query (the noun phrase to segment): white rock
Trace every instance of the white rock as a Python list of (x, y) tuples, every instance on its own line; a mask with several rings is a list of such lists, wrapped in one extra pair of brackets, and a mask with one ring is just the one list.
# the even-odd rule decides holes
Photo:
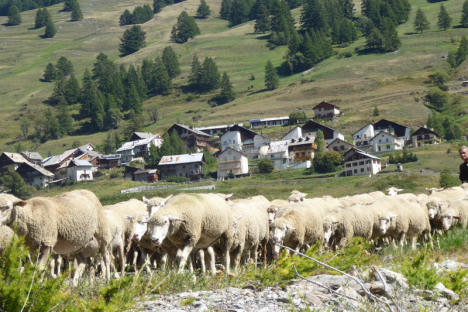
[(440, 282), (434, 287), (434, 290), (438, 292), (438, 293), (446, 298), (447, 298), (452, 300), (453, 299), (457, 300), (459, 298), (457, 294), (451, 290), (447, 288)]

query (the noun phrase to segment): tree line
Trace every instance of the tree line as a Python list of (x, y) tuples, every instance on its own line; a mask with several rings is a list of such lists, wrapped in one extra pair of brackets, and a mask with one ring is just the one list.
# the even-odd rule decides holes
[(132, 13), (127, 9), (124, 11), (120, 17), (120, 26), (135, 24), (141, 24), (146, 22), (150, 20), (154, 17), (154, 13), (152, 8), (148, 5), (147, 4), (143, 6), (139, 6), (135, 7)]
[(63, 0), (0, 0), (0, 16), (7, 16), (11, 7), (15, 6), (19, 12), (30, 10), (38, 8), (50, 6), (58, 3), (62, 1)]

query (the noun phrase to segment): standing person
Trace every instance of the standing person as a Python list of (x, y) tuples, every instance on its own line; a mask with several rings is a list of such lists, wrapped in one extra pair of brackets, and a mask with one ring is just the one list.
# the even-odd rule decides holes
[(466, 146), (461, 146), (459, 150), (459, 154), (463, 162), (460, 166), (460, 169), (459, 178), (462, 184), (463, 183), (468, 183), (468, 147)]

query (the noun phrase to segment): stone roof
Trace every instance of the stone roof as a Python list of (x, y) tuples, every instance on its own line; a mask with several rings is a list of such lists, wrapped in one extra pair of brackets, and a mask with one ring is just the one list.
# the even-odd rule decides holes
[(163, 156), (160, 161), (158, 165), (160, 166), (167, 165), (171, 165), (188, 163), (201, 162), (203, 161), (203, 153), (194, 153), (192, 154), (187, 154), (175, 155)]

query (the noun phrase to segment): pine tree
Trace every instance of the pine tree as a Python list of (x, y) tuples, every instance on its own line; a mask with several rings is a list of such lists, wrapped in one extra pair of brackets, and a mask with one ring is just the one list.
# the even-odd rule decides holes
[(317, 148), (315, 155), (315, 157), (321, 158), (319, 157), (322, 156), (325, 151), (325, 141), (323, 132), (320, 130), (318, 130), (316, 134), (315, 142), (314, 143), (316, 144)]
[(35, 24), (34, 28), (37, 29), (46, 26), (49, 19), (51, 18), (47, 8), (41, 8), (43, 9), (38, 9), (36, 13)]
[(279, 87), (279, 77), (277, 73), (270, 60), (268, 60), (268, 61), (265, 68), (265, 85), (268, 90), (273, 90)]
[(468, 52), (468, 41), (466, 37), (464, 36), (463, 35), (460, 41), (459, 46), (455, 55), (456, 62), (457, 66), (458, 66), (463, 63), (466, 59)]
[(153, 11), (155, 14), (160, 12), (162, 9), (166, 4), (164, 0), (153, 0)]
[(171, 40), (177, 43), (182, 43), (186, 42), (190, 39), (194, 38), (196, 35), (200, 34), (200, 30), (197, 25), (193, 17), (189, 16), (185, 10), (178, 17), (177, 24), (173, 28), (171, 34)]
[(417, 32), (421, 33), (425, 30), (429, 29), (429, 26), (430, 24), (422, 10), (419, 8), (416, 13), (416, 15), (414, 23), (414, 28)]
[(142, 104), (137, 90), (135, 86), (133, 85), (132, 85), (128, 87), (128, 92), (126, 100), (126, 104), (123, 106), (127, 109), (133, 109), (133, 110), (136, 114), (140, 114), (142, 111)]
[(8, 25), (13, 26), (21, 24), (21, 16), (19, 11), (16, 5), (12, 5), (9, 9), (8, 14)]
[(133, 24), (133, 16), (127, 8), (122, 14), (121, 14), (119, 23), (121, 27), (122, 26), (132, 24)]
[(196, 89), (198, 86), (200, 81), (201, 71), (201, 65), (197, 56), (198, 55), (194, 55), (192, 61), (191, 68), (191, 72), (189, 78), (189, 84), (192, 89)]
[(78, 0), (75, 0), (73, 3), (71, 15), (71, 21), (79, 21), (83, 19), (83, 17), (80, 6)]
[(114, 129), (118, 127), (119, 123), (122, 118), (122, 115), (119, 108), (118, 109), (117, 103), (114, 96), (109, 94), (106, 95), (105, 112), (104, 125), (105, 129)]
[(175, 130), (173, 130), (170, 136), (170, 140), (174, 154), (184, 154), (188, 152), (188, 150), (184, 143), (181, 139), (178, 134)]
[(316, 30), (327, 29), (328, 26), (327, 23), (323, 6), (321, 0), (305, 0), (303, 6), (301, 13), (301, 17), (300, 20), (301, 26), (304, 30), (308, 30), (312, 29)]
[(220, 86), (221, 90), (219, 95), (217, 97), (219, 105), (220, 104), (222, 104), (230, 102), (235, 99), (235, 95), (233, 89), (233, 87), (230, 81), (229, 77), (226, 72), (224, 72), (221, 81)]
[(386, 52), (395, 51), (400, 47), (401, 43), (398, 37), (398, 35), (394, 22), (389, 18), (384, 18), (382, 27), (383, 45), (381, 50)]
[(74, 74), (71, 74), (70, 78), (66, 81), (64, 88), (64, 94), (65, 98), (68, 103), (69, 104), (73, 104), (78, 102), (80, 95), (80, 88), (79, 83)]
[(258, 8), (256, 18), (255, 24), (254, 28), (256, 33), (264, 33), (270, 30), (270, 16), (269, 12), (267, 8), (264, 4), (260, 4)]
[(65, 57), (63, 56), (59, 58), (55, 67), (56, 69), (57, 75), (64, 77), (70, 75), (74, 70), (72, 62)]
[(139, 50), (145, 46), (145, 33), (139, 25), (135, 25), (125, 31), (121, 39), (121, 43), (119, 49), (121, 56), (125, 56), (133, 53)]
[(180, 67), (177, 55), (176, 54), (173, 49), (169, 46), (163, 50), (162, 59), (163, 62), (166, 67), (168, 73), (170, 78), (174, 78), (180, 74)]
[(51, 82), (51, 81), (55, 80), (56, 76), (56, 70), (53, 64), (52, 63), (48, 63), (48, 65), (47, 65), (43, 75), (43, 81), (47, 82)]
[(45, 38), (53, 38), (55, 35), (57, 31), (53, 22), (52, 19), (48, 19), (46, 26), (44, 35), (42, 36)]
[(71, 115), (67, 106), (67, 102), (63, 97), (59, 100), (58, 109), (58, 121), (62, 134), (69, 135), (73, 129), (73, 119)]
[(451, 18), (448, 14), (444, 6), (445, 5), (441, 5), (438, 17), (438, 26), (440, 30), (444, 30), (444, 31), (449, 28), (450, 28), (451, 22)]
[(48, 108), (45, 112), (44, 114), (46, 122), (45, 127), (45, 138), (43, 139), (57, 139), (60, 137), (62, 132), (60, 128), (60, 125), (56, 116), (50, 108)]
[(198, 91), (205, 92), (213, 90), (219, 88), (220, 82), (220, 75), (216, 64), (212, 58), (207, 57), (202, 64), (198, 84)]
[(75, 2), (78, 0), (64, 0), (64, 6), (62, 10), (63, 11), (72, 11), (74, 3)]
[[(142, 78), (138, 73), (136, 69), (133, 64), (131, 64), (125, 78), (121, 79), (125, 81), (126, 81), (126, 85), (135, 85), (141, 99), (145, 99), (147, 95), (147, 89), (145, 83)], [(121, 72), (123, 71), (121, 68)]]
[(231, 15), (232, 5), (232, 0), (222, 0), (220, 11), (220, 15), (221, 19), (227, 20), (229, 19)]
[(159, 56), (155, 60), (153, 67), (152, 86), (152, 90), (154, 94), (158, 94), (167, 95), (172, 87), (172, 83), (171, 79), (163, 62)]
[(465, 0), (463, 4), (462, 10), (462, 14), (460, 22), (461, 26), (465, 28), (468, 28), (468, 0)]
[(201, 0), (200, 4), (197, 10), (197, 15), (195, 15), (199, 18), (207, 18), (210, 14), (211, 13), (210, 8), (207, 4), (205, 0)]
[(81, 91), (80, 100), (81, 105), (80, 112), (80, 116), (83, 118), (89, 117), (91, 114), (94, 105), (93, 102), (97, 101), (97, 94), (98, 90), (96, 85), (88, 69), (86, 69), (84, 73)]

